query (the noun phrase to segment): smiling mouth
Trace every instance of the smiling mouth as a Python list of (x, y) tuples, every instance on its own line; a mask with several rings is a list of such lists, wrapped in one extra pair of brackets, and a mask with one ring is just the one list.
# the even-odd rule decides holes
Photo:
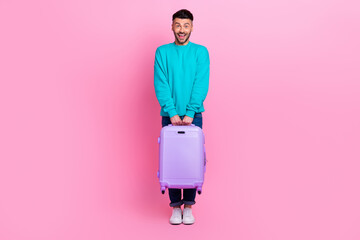
[(178, 34), (178, 36), (181, 40), (185, 39), (185, 36), (187, 35), (183, 34)]

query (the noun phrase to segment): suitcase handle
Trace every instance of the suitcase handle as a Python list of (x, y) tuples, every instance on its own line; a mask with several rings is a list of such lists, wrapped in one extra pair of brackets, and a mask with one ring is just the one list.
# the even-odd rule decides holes
[[(169, 126), (173, 126), (175, 125), (169, 124), (167, 125)], [(188, 125), (178, 125), (181, 126), (190, 126)], [(193, 124), (189, 125), (192, 126), (196, 126)]]

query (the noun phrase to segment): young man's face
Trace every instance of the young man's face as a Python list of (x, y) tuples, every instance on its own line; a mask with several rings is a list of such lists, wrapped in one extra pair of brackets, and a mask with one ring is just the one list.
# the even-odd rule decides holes
[(175, 37), (175, 41), (177, 45), (186, 45), (188, 42), (193, 28), (192, 21), (189, 19), (185, 19), (175, 18), (173, 21), (172, 26), (172, 30), (174, 33)]

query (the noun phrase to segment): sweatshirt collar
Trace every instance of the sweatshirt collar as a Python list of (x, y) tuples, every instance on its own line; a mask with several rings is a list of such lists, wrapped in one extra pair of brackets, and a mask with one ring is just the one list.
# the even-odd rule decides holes
[(178, 48), (181, 48), (182, 49), (187, 47), (193, 43), (189, 41), (187, 45), (176, 45), (175, 41), (174, 43), (173, 41), (173, 45)]

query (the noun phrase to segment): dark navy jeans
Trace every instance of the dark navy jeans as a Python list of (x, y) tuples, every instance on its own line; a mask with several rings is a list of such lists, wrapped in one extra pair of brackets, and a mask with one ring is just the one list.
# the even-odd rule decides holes
[[(190, 205), (195, 205), (196, 188), (192, 189), (183, 189), (183, 199), (181, 199), (181, 189), (168, 188), (168, 193), (169, 191), (170, 205), (171, 207), (180, 206), (183, 204)], [(192, 124), (201, 128), (202, 128), (203, 119), (202, 118), (202, 114), (200, 113), (195, 113)], [(171, 122), (169, 117), (162, 117), (162, 127), (169, 125)], [(185, 116), (180, 116), (181, 119), (185, 118), (183, 117)]]

